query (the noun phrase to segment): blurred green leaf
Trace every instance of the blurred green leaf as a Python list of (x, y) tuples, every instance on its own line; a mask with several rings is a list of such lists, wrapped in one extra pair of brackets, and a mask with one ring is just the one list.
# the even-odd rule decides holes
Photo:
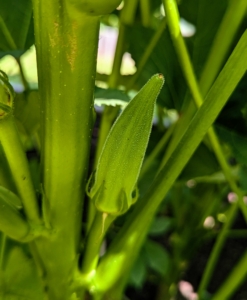
[(214, 155), (204, 144), (200, 144), (199, 146), (190, 160), (182, 172), (179, 178), (183, 180), (186, 180), (201, 176), (210, 175), (219, 171), (219, 166), (217, 161)]
[(33, 22), (32, 15), (32, 4), (31, 0), (11, 0), (7, 1), (0, 1), (0, 58), (7, 54), (11, 54), (15, 57), (20, 57), (34, 42)]
[(238, 162), (247, 165), (247, 137), (239, 135), (239, 134), (232, 130), (219, 126), (216, 127), (216, 128), (220, 138), (230, 146), (235, 157)]
[(99, 98), (105, 99), (109, 99), (109, 100), (113, 99), (117, 99), (122, 100), (126, 102), (129, 102), (130, 98), (127, 94), (120, 90), (114, 89), (106, 89), (95, 86), (95, 93), (94, 95), (96, 99), (101, 99)]
[(146, 262), (142, 252), (141, 252), (136, 261), (132, 270), (130, 274), (129, 280), (129, 284), (135, 287), (136, 288), (141, 288), (146, 278)]
[(154, 219), (152, 224), (149, 230), (149, 234), (152, 235), (160, 235), (165, 233), (171, 228), (173, 221), (171, 218), (165, 217), (158, 217)]
[(17, 94), (15, 99), (14, 110), (14, 114), (16, 118), (22, 125), (27, 135), (30, 135), (37, 131), (39, 127), (40, 123), (40, 103), (38, 95), (38, 91), (30, 91), (19, 94)]
[[(164, 74), (165, 79), (165, 83), (158, 98), (158, 103), (164, 107), (171, 108), (175, 108), (179, 110), (185, 95), (186, 87), (184, 79), (179, 65), (175, 53), (168, 31), (166, 29), (151, 55), (140, 76), (137, 83), (140, 87), (154, 74), (158, 72)], [(135, 61), (138, 69), (138, 64), (148, 44), (155, 32), (153, 29), (141, 27), (137, 25), (128, 28), (127, 34), (129, 41), (129, 47), (128, 52), (130, 52), (132, 57)]]
[(221, 21), (227, 6), (229, 0), (214, 1), (216, 0), (202, 0), (198, 1), (190, 0), (183, 0), (179, 7), (180, 15), (185, 19), (194, 24), (196, 28), (196, 33), (192, 40), (193, 40), (192, 55), (194, 69), (198, 77), (202, 69), (207, 58), (209, 52), (218, 27)]
[(9, 300), (43, 300), (44, 296), (42, 290), (41, 285), (38, 279), (34, 263), (33, 264), (32, 260), (25, 255), (20, 247), (16, 247), (12, 249), (12, 250), (8, 258), (7, 264), (4, 271), (1, 273), (0, 282), (0, 299)]
[(164, 276), (168, 273), (169, 269), (170, 261), (170, 257), (166, 249), (159, 244), (150, 240), (147, 240), (144, 246), (145, 256), (146, 254), (147, 265), (152, 269), (161, 275)]

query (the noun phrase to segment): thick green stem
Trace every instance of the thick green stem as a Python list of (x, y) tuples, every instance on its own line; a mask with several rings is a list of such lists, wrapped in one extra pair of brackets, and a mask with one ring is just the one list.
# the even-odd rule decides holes
[[(214, 121), (245, 72), (247, 68), (247, 32), (245, 32), (213, 86), (209, 92), (204, 102), (195, 115), (182, 139), (165, 166), (156, 178), (147, 194), (141, 199), (137, 203), (132, 214), (113, 242), (107, 253), (103, 258), (99, 265), (96, 275), (96, 289), (104, 291), (110, 288), (121, 276), (130, 270), (138, 254), (152, 220), (160, 204), (176, 179), (196, 149), (209, 128)], [(100, 280), (104, 275), (104, 281)]]
[(45, 218), (49, 221), (55, 233), (50, 240), (40, 239), (36, 243), (40, 258), (44, 266), (46, 278), (45, 282), (49, 299), (69, 299), (74, 289), (69, 287), (73, 280), (79, 254), (82, 213), (82, 209), (89, 158), (93, 117), (93, 95), (95, 80), (97, 51), (99, 27), (99, 17), (87, 15), (76, 9), (70, 1), (45, 1), (33, 0), (35, 28), (40, 96), (42, 101), (41, 106), (41, 113), (42, 143), (41, 147), (42, 163), (42, 182), (45, 200), (44, 205)]

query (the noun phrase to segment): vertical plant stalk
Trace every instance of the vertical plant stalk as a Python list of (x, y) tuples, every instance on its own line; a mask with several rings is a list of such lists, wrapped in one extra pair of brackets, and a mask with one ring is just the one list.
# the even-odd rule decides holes
[(164, 18), (159, 27), (153, 36), (151, 40), (145, 49), (145, 50), (139, 62), (137, 71), (136, 72), (127, 84), (126, 89), (129, 90), (132, 88), (142, 72), (144, 67), (146, 64), (153, 51), (161, 37), (166, 27), (166, 22), (165, 18)]
[(229, 3), (220, 25), (218, 29), (212, 46), (204, 68), (200, 78), (199, 84), (202, 95), (205, 95), (211, 86), (217, 75), (225, 59), (231, 45), (234, 40), (234, 37), (242, 22), (246, 14), (247, 6), (247, 2), (244, 0), (235, 1), (230, 0)]
[[(203, 104), (203, 98), (198, 84), (193, 69), (185, 43), (180, 31), (179, 22), (179, 15), (176, 2), (173, 0), (163, 0), (166, 12), (167, 20), (174, 46), (181, 64), (183, 72), (187, 82), (195, 103), (198, 108)], [(243, 201), (243, 194), (237, 186), (236, 182), (231, 173), (230, 167), (229, 167), (222, 150), (217, 136), (213, 128), (211, 127), (208, 132), (208, 136), (214, 152), (220, 165), (229, 184), (232, 190), (238, 195), (240, 208), (241, 209), (247, 223), (247, 209)]]
[(213, 249), (207, 262), (207, 264), (205, 270), (203, 271), (203, 275), (199, 285), (198, 292), (199, 297), (201, 297), (203, 293), (206, 289), (212, 276), (214, 270), (216, 266), (219, 256), (224, 245), (226, 240), (228, 231), (231, 227), (236, 216), (236, 214), (238, 210), (238, 204), (236, 203), (235, 202), (229, 210), (229, 212), (227, 216), (227, 220), (224, 225), (213, 247)]
[(150, 0), (140, 0), (140, 5), (142, 21), (142, 25), (146, 27), (149, 27), (151, 22), (151, 15)]
[[(238, 1), (238, 3), (234, 3), (236, 2), (231, 0), (229, 6), (224, 16), (214, 41), (208, 58), (205, 64), (203, 71), (202, 76), (199, 83), (201, 94), (204, 98), (209, 88), (213, 83), (216, 76), (219, 72), (223, 62), (226, 56), (232, 41), (233, 36), (235, 35), (240, 25), (243, 18), (243, 12), (246, 11), (246, 7), (247, 5), (245, 1)], [(190, 100), (189, 106), (178, 123), (175, 133), (167, 151), (164, 158), (163, 165), (167, 161), (178, 142), (184, 131), (184, 130), (188, 125), (195, 112), (195, 107), (194, 103)], [(176, 7), (174, 10), (174, 5), (170, 2), (171, 6), (170, 9), (173, 10), (173, 16), (171, 15), (174, 19), (174, 26), (177, 26), (177, 22), (176, 20), (178, 13)], [(226, 36), (226, 31), (228, 34), (228, 30), (231, 34)], [(215, 58), (218, 58), (219, 61), (215, 62)], [(214, 75), (212, 77), (211, 72), (213, 70)], [(186, 62), (186, 56), (184, 60)], [(187, 73), (187, 71), (185, 65), (185, 69)], [(207, 76), (207, 80), (205, 80)]]
[(247, 252), (245, 252), (242, 256), (238, 263), (236, 264), (235, 265), (231, 273), (230, 274), (219, 289), (212, 298), (212, 300), (230, 299), (230, 298), (237, 289), (243, 282), (246, 277), (247, 273), (246, 267), (247, 263)]
[(89, 158), (89, 154), (93, 116), (93, 96), (96, 68), (96, 61), (99, 27), (99, 16), (91, 16), (78, 10), (70, 1), (46, 1), (33, 0), (39, 84), (40, 97), (42, 101), (41, 106), (41, 121), (42, 135), (41, 156), (42, 182), (45, 202), (43, 202), (45, 217), (50, 223), (54, 233), (51, 239), (39, 239), (36, 244), (37, 251), (43, 264), (46, 285), (49, 299), (68, 299), (73, 293), (70, 286), (74, 279), (74, 273), (77, 267), (81, 229), (82, 209)]
[(1, 241), (0, 256), (0, 274), (3, 271), (4, 267), (4, 257), (5, 253), (6, 245), (7, 238), (5, 233), (1, 233)]
[[(132, 266), (138, 254), (152, 220), (160, 204), (176, 179), (200, 143), (203, 137), (216, 118), (245, 72), (247, 67), (247, 32), (245, 32), (213, 86), (209, 92), (204, 102), (195, 115), (176, 149), (165, 166), (158, 175), (147, 194), (141, 199), (137, 203), (130, 217), (118, 234), (106, 254), (102, 259), (97, 270), (95, 281), (95, 288), (101, 291), (105, 291), (115, 284), (122, 275), (130, 272)], [(104, 281), (100, 280), (104, 275)]]

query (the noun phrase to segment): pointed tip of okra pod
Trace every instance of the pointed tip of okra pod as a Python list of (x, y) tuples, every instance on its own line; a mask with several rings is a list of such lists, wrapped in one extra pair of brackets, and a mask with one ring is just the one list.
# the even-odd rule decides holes
[(156, 74), (145, 84), (139, 92), (128, 104), (124, 110), (119, 116), (112, 127), (109, 133), (101, 153), (95, 172), (91, 176), (88, 182), (87, 189), (87, 193), (94, 203), (97, 210), (113, 215), (120, 215), (126, 212), (129, 208), (138, 198), (138, 191), (136, 187), (140, 170), (147, 146), (151, 130), (154, 109), (156, 100), (164, 83), (164, 76), (161, 74)]

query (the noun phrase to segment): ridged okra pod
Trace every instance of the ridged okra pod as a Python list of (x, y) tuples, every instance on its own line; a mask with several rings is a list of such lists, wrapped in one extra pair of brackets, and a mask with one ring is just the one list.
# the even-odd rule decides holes
[(103, 213), (114, 215), (120, 215), (126, 212), (132, 204), (136, 201), (138, 194), (136, 185), (142, 163), (150, 135), (155, 104), (157, 97), (164, 82), (163, 75), (156, 73), (130, 102), (115, 122), (107, 138), (101, 154), (95, 171), (92, 175), (88, 185), (88, 194), (94, 203), (97, 209)]

